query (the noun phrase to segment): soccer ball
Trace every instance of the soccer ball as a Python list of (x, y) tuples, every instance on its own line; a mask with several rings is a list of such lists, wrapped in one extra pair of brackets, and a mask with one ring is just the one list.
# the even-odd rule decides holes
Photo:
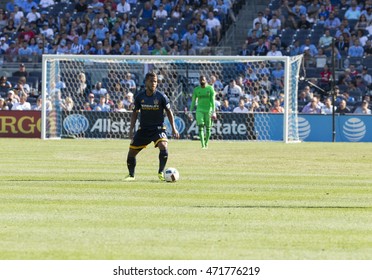
[(167, 168), (164, 173), (164, 177), (166, 182), (177, 182), (175, 181), (179, 180), (180, 175), (179, 174), (178, 170), (175, 168)]

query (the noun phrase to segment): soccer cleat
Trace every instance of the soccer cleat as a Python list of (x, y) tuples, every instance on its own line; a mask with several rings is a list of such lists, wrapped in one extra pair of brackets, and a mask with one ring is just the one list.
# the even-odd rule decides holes
[(127, 181), (134, 181), (135, 179), (135, 177), (130, 175), (127, 175), (124, 180)]
[(159, 172), (161, 173), (158, 173), (158, 177), (160, 181), (165, 181), (164, 175), (163, 172)]

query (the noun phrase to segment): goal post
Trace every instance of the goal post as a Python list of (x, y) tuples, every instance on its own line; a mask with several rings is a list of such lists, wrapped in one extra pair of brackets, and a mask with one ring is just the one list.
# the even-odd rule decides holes
[[(148, 71), (155, 71), (158, 75), (158, 89), (164, 92), (169, 98), (176, 117), (176, 126), (182, 131), (180, 139), (197, 138), (198, 132), (195, 121), (188, 119), (185, 111), (190, 105), (193, 88), (198, 85), (199, 75), (205, 75), (208, 81), (213, 74), (220, 81), (223, 87), (216, 90), (217, 106), (232, 94), (229, 85), (231, 80), (242, 80), (241, 88), (243, 92), (240, 97), (244, 99), (249, 112), (244, 114), (238, 113), (217, 111), (217, 118), (212, 129), (212, 139), (268, 141), (282, 141), (290, 143), (299, 141), (297, 118), (297, 99), (299, 70), (302, 62), (302, 55), (293, 57), (282, 56), (278, 57), (254, 56), (143, 56), (79, 55), (43, 55), (42, 66), (42, 124), (41, 139), (79, 138), (128, 138), (133, 98), (139, 90), (144, 89), (144, 77)], [(260, 99), (263, 95), (267, 96), (272, 104), (276, 98), (282, 103), (285, 113), (273, 113), (264, 108), (256, 108), (253, 101), (261, 106)], [(109, 107), (96, 106), (92, 103), (99, 103), (104, 93), (108, 93), (106, 101)]]

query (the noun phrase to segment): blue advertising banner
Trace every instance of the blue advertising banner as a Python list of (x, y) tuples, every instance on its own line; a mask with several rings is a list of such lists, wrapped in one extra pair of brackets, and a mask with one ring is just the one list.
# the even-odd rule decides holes
[(254, 122), (254, 126), (257, 137), (258, 140), (283, 141), (283, 114), (260, 113), (255, 113)]
[[(372, 142), (372, 116), (368, 115), (336, 115), (335, 119), (336, 135), (336, 142)], [(332, 142), (332, 115), (305, 115), (301, 114), (298, 118), (300, 140), (305, 141), (309, 141)]]
[[(72, 136), (90, 138), (128, 138), (129, 132), (131, 112), (105, 112), (83, 111), (77, 114), (69, 112), (63, 112), (62, 131), (62, 137), (70, 137)], [(218, 120), (214, 122), (211, 132), (214, 139), (225, 140), (255, 140), (256, 136), (254, 132), (254, 114), (242, 114), (228, 113), (228, 114), (218, 114)], [(176, 126), (180, 134), (181, 139), (192, 139), (199, 134), (195, 119), (191, 120), (183, 113), (177, 113), (174, 117)], [(167, 129), (168, 137), (171, 137), (171, 127), (167, 118), (165, 122)], [(137, 121), (136, 130), (139, 123)]]
[[(222, 140), (252, 140), (283, 141), (283, 114), (266, 114), (258, 113), (250, 114), (228, 113), (219, 113), (218, 118), (214, 123), (212, 129), (212, 138)], [(95, 138), (127, 138), (129, 130), (131, 113), (127, 112), (123, 113), (109, 112), (82, 112), (78, 114), (73, 114), (65, 112), (63, 116), (62, 134), (66, 136), (74, 135), (78, 137)], [(337, 115), (335, 120), (336, 128), (336, 142), (372, 142), (372, 116), (368, 115)], [(299, 135), (301, 141), (332, 142), (332, 115), (304, 114), (298, 114), (298, 121)], [(182, 139), (192, 139), (198, 135), (198, 128), (195, 120), (191, 120), (183, 113), (177, 113), (175, 116), (175, 122)], [(169, 134), (171, 132), (170, 125), (166, 120)]]
[(337, 128), (336, 133), (336, 141), (341, 142), (372, 142), (372, 116), (359, 115), (355, 115), (349, 116), (342, 115), (338, 117), (338, 121), (336, 127)]

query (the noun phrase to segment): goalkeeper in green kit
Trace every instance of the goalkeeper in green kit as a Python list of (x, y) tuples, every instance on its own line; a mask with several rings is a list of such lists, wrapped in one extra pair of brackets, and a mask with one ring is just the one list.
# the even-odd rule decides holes
[(210, 138), (212, 122), (211, 118), (216, 119), (215, 106), (215, 92), (213, 86), (209, 85), (205, 76), (201, 75), (199, 79), (200, 85), (194, 88), (190, 110), (192, 113), (196, 104), (197, 104), (196, 115), (196, 121), (199, 128), (199, 135), (201, 143), (202, 149), (206, 149), (208, 146), (208, 142)]

